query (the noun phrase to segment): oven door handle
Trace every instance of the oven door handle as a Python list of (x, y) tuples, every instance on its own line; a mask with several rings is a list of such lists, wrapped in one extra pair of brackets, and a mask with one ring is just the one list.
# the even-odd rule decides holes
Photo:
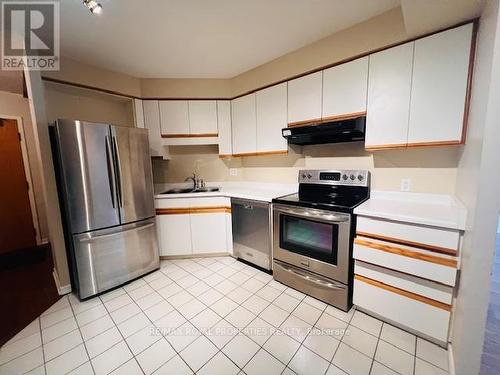
[(279, 263), (278, 264), (275, 259), (275, 264), (281, 268), (286, 272), (291, 273), (300, 278), (311, 283), (323, 288), (330, 289), (338, 290), (342, 290), (346, 289), (345, 285), (328, 281), (322, 280), (318, 278), (313, 277), (309, 274), (303, 273), (293, 268), (287, 267)]
[(318, 213), (304, 210), (300, 210), (282, 207), (274, 209), (279, 212), (292, 214), (295, 215), (306, 218), (315, 218), (325, 220), (332, 222), (345, 222), (349, 220), (349, 216), (341, 216), (333, 214), (328, 213), (322, 214), (324, 213)]

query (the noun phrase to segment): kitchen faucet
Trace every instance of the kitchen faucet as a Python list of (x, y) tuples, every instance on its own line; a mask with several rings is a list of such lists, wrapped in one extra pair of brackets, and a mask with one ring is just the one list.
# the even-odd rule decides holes
[(193, 184), (193, 190), (196, 190), (197, 188), (198, 183), (197, 182), (196, 174), (194, 172), (193, 175), (191, 177), (187, 177), (184, 181), (186, 182), (187, 181), (192, 180)]

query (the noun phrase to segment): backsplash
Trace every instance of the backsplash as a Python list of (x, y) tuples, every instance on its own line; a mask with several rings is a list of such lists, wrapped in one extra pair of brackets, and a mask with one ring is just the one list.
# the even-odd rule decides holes
[[(299, 169), (369, 169), (372, 174), (372, 189), (381, 190), (400, 191), (401, 179), (410, 179), (410, 191), (424, 193), (454, 194), (455, 190), (456, 170), (460, 154), (460, 147), (430, 148), (378, 151), (373, 153), (365, 151), (362, 143), (340, 144), (290, 147), (288, 155), (278, 155), (220, 159), (217, 146), (170, 146), (171, 161), (154, 161), (154, 183), (170, 183), (181, 182), (194, 172), (206, 181), (245, 181), (291, 183), (296, 182)], [(237, 176), (229, 175), (232, 168), (236, 169)]]

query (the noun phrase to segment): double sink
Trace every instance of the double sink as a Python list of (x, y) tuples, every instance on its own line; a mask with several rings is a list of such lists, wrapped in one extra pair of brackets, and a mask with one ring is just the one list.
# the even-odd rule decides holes
[(203, 187), (194, 189), (190, 188), (176, 188), (170, 189), (160, 194), (173, 194), (192, 193), (200, 193), (211, 192), (215, 192), (220, 190), (220, 188), (216, 187)]

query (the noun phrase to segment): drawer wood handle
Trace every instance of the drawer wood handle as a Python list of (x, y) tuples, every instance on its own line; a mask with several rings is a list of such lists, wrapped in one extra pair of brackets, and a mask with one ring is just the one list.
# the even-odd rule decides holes
[(449, 312), (451, 311), (451, 306), (449, 305), (418, 294), (401, 289), (384, 283), (361, 275), (355, 274), (355, 279), (357, 280), (388, 291), (432, 306)]
[(427, 254), (423, 254), (419, 252), (409, 250), (391, 246), (381, 244), (370, 241), (364, 240), (357, 237), (354, 241), (355, 244), (359, 245), (375, 250), (377, 250), (393, 254), (407, 257), (419, 260), (441, 265), (453, 268), (457, 268), (457, 261), (454, 259), (449, 259)]
[(369, 233), (368, 232), (356, 231), (356, 235), (381, 240), (397, 244), (411, 246), (438, 253), (455, 256), (457, 255), (457, 250), (453, 249), (436, 246), (405, 240), (382, 235)]
[(193, 214), (216, 213), (231, 213), (231, 207), (225, 206), (209, 206), (207, 207), (202, 207), (180, 208), (160, 208), (156, 209), (156, 215), (170, 215), (189, 214)]

